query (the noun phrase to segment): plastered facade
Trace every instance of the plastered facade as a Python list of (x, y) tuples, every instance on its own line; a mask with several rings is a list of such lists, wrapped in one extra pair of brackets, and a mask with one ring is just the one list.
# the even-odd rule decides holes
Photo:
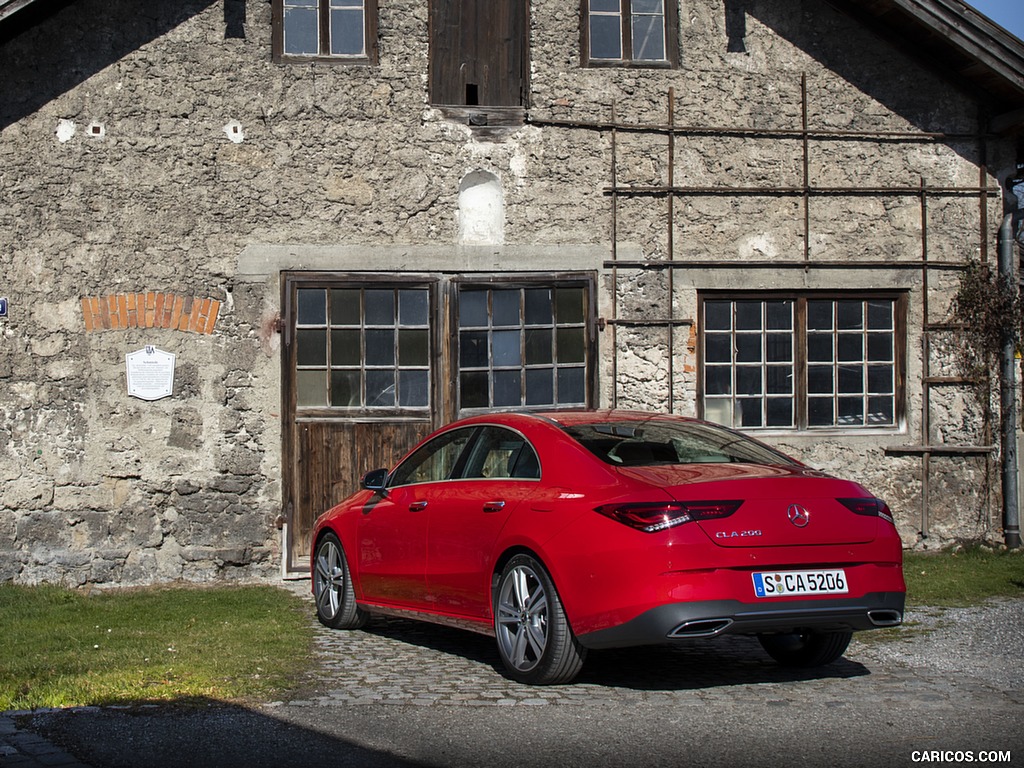
[[(427, 0), (380, 0), (378, 65), (281, 64), (271, 61), (271, 4), (258, 0), (245, 3), (244, 37), (226, 37), (222, 3), (81, 0), (0, 43), (0, 68), (5, 74), (0, 131), (0, 243), (9, 313), (0, 326), (0, 581), (114, 584), (276, 578), (282, 570), (282, 452), (281, 271), (298, 270), (381, 273), (587, 270), (597, 275), (599, 317), (695, 319), (674, 329), (671, 348), (663, 329), (624, 325), (597, 333), (598, 404), (699, 412), (698, 293), (713, 290), (905, 291), (907, 298), (905, 394), (900, 424), (888, 429), (766, 432), (761, 437), (815, 466), (860, 480), (889, 501), (908, 547), (998, 536), (997, 466), (993, 454), (933, 458), (929, 537), (921, 538), (921, 458), (885, 449), (922, 443), (922, 270), (893, 263), (922, 259), (922, 225), (927, 229), (929, 260), (994, 259), (995, 232), (1003, 211), (999, 180), (1013, 169), (1012, 145), (996, 138), (977, 142), (983, 104), (820, 1), (763, 0), (745, 3), (744, 52), (731, 52), (723, 0), (681, 0), (679, 69), (580, 68), (577, 4), (533, 0), (530, 11), (530, 98), (526, 124), (486, 136), (429, 105)], [(787, 132), (807, 123), (818, 130), (956, 134), (948, 140), (814, 140), (805, 165), (814, 186), (993, 188), (993, 194), (931, 196), (923, 214), (919, 196), (897, 193), (813, 197), (806, 206), (799, 194), (677, 196), (670, 217), (664, 197), (622, 194), (613, 213), (609, 185), (665, 185), (669, 164), (664, 133), (581, 127), (581, 123), (666, 124), (670, 90), (676, 126), (761, 128), (764, 136), (688, 135), (676, 139), (672, 172), (675, 185), (799, 187), (805, 183), (803, 142)], [(169, 293), (218, 303), (210, 329), (91, 321), (83, 298)], [(952, 389), (933, 400), (928, 443), (992, 443), (978, 399)], [(177, 355), (174, 395), (151, 403), (127, 396), (124, 356), (149, 344)], [(955, 275), (932, 272), (928, 304), (931, 323), (946, 318)], [(614, 268), (613, 259), (662, 260), (670, 257), (694, 267), (674, 270), (671, 294), (664, 270)], [(864, 264), (864, 269), (772, 267), (801, 260)], [(487, 197), (480, 204), (459, 195), (483, 178)], [(933, 345), (932, 373), (950, 365)]]

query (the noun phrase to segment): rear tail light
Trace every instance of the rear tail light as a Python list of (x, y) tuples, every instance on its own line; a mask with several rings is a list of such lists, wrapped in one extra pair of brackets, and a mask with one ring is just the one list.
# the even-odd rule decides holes
[(742, 499), (721, 501), (628, 503), (605, 505), (595, 508), (597, 512), (637, 530), (648, 533), (653, 533), (694, 521), (724, 518), (734, 513), (742, 503)]
[(842, 498), (837, 500), (856, 514), (866, 516), (876, 516), (885, 520), (891, 524), (895, 524), (892, 514), (886, 503), (880, 499), (876, 498)]

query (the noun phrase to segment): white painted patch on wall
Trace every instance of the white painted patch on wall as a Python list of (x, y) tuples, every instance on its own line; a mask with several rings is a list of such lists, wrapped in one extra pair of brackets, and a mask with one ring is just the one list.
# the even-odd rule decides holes
[(526, 157), (522, 153), (518, 152), (509, 159), (509, 169), (520, 181), (526, 177), (528, 168)]
[(57, 138), (60, 143), (65, 143), (71, 139), (75, 135), (77, 127), (74, 121), (65, 119), (58, 120), (58, 123), (56, 133)]
[(745, 259), (752, 259), (759, 260), (778, 258), (778, 249), (772, 235), (764, 233), (757, 233), (742, 239), (738, 245), (738, 249), (739, 255)]
[(504, 244), (504, 213), (503, 194), (500, 181), (495, 175), (484, 171), (473, 171), (466, 175), (460, 184), (458, 217), (459, 227), (458, 243), (463, 244)]
[(223, 129), (228, 139), (234, 143), (240, 143), (244, 141), (245, 137), (244, 129), (238, 121), (232, 120), (225, 125)]

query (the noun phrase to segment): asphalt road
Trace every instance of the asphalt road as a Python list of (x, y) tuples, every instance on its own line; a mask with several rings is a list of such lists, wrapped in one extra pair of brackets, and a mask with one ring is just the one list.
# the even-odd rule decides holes
[(482, 636), (395, 620), (374, 621), (367, 630), (352, 632), (318, 630), (316, 651), (304, 689), (284, 700), (247, 707), (225, 706), (78, 709), (13, 716), (16, 735), (39, 736), (55, 747), (44, 762), (9, 749), (0, 766), (75, 764), (94, 768), (226, 766), (484, 766), (491, 768), (543, 766), (803, 766), (1024, 765), (1024, 600), (1007, 600), (972, 609), (910, 612), (907, 625), (882, 642), (864, 634), (838, 663), (810, 673), (779, 669), (748, 637), (693, 641), (686, 647), (592, 653), (577, 683), (547, 689), (523, 686), (503, 678), (491, 640)]

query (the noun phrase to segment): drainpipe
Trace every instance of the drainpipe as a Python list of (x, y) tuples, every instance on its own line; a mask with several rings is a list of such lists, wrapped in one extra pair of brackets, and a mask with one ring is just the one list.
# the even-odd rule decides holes
[[(1010, 550), (1021, 547), (1019, 508), (1019, 476), (1017, 446), (1017, 424), (1018, 420), (1017, 399), (1015, 334), (1010, 329), (1006, 329), (1001, 352), (1000, 390), (1003, 521), (1005, 544)], [(1015, 194), (1020, 181), (1010, 179), (1007, 183), (1006, 201), (1011, 212), (1005, 215), (999, 231), (998, 244), (998, 274), (1000, 284), (1019, 291), (1014, 264), (1014, 220), (1018, 213), (1020, 201)]]

